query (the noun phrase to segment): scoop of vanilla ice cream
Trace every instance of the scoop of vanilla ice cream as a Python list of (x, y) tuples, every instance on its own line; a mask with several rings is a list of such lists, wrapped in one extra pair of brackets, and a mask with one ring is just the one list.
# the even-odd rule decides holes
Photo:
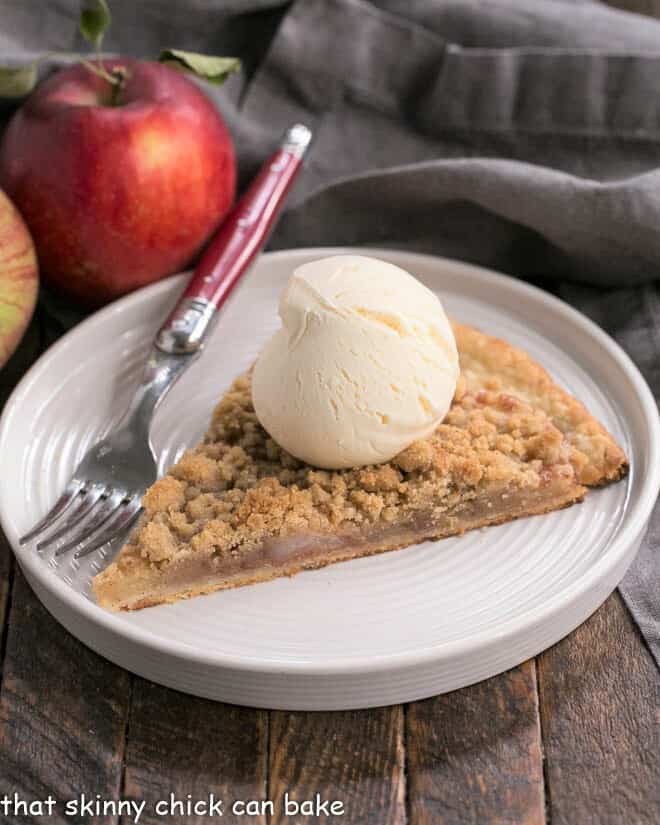
[(453, 397), (459, 373), (458, 357), (453, 333), (439, 298), (402, 268), (366, 256), (346, 255), (325, 258), (300, 266), (293, 273), (281, 297), (279, 311), (283, 325), (267, 343), (254, 366), (252, 396), (257, 417), (270, 436), (290, 454), (310, 464), (330, 470), (386, 462), (417, 439), (428, 436), (446, 415)]

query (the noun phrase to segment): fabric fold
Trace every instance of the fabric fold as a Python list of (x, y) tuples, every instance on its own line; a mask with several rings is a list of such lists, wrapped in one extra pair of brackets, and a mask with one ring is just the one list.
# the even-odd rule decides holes
[(445, 52), (442, 67), (431, 90), (420, 102), (420, 120), (430, 132), (451, 130), (510, 131), (540, 134), (584, 136), (599, 139), (621, 135), (633, 140), (660, 140), (660, 102), (655, 91), (660, 70), (660, 54), (634, 55), (558, 49), (523, 49), (481, 50), (449, 46)]
[(652, 18), (614, 8), (596, 0), (373, 0), (374, 5), (439, 35), (449, 42), (472, 48), (557, 47), (568, 49), (597, 49), (612, 53), (619, 51), (635, 52), (648, 51), (657, 53), (660, 49), (660, 22)]

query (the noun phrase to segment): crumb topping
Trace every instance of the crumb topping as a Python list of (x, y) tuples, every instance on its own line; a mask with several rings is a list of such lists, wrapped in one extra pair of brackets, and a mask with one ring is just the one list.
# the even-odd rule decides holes
[(497, 392), (507, 392), (545, 413), (571, 444), (574, 449), (572, 462), (576, 472), (576, 479), (581, 484), (592, 486), (618, 480), (627, 472), (628, 464), (624, 452), (608, 432), (585, 408), (582, 403), (557, 386), (545, 370), (524, 352), (499, 339), (484, 334), (469, 326), (455, 323), (453, 327), (460, 356), (463, 382), (468, 391), (477, 391), (483, 388)]
[(387, 464), (329, 472), (302, 463), (283, 451), (260, 426), (252, 405), (249, 375), (238, 378), (215, 410), (209, 430), (200, 446), (188, 451), (166, 476), (158, 481), (144, 494), (144, 515), (117, 563), (130, 565), (132, 556), (139, 556), (156, 566), (202, 552), (220, 558), (252, 552), (268, 537), (306, 532), (315, 533), (359, 530), (367, 525), (403, 523), (420, 513), (436, 518), (487, 490), (534, 489), (561, 475), (572, 484), (580, 455), (544, 412), (501, 390), (497, 382), (487, 381), (476, 391), (461, 376), (452, 406), (445, 420), (428, 439), (415, 442)]

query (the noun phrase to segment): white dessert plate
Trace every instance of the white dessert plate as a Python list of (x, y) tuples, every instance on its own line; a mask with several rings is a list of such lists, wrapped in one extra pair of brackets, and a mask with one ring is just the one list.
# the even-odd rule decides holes
[[(514, 666), (562, 638), (590, 615), (616, 586), (638, 549), (660, 486), (660, 428), (655, 402), (641, 375), (621, 349), (589, 320), (550, 295), (509, 277), (445, 259), (388, 250), (367, 250), (410, 271), (440, 295), (450, 315), (524, 348), (611, 430), (632, 460), (629, 479), (588, 495), (584, 503), (568, 509), (279, 580), (131, 613), (114, 614), (98, 608), (89, 595), (90, 568), (52, 567), (32, 549), (18, 549), (17, 538), (48, 510), (87, 448), (115, 423), (125, 408), (153, 336), (184, 283), (184, 277), (168, 279), (125, 298), (95, 314), (56, 343), (25, 376), (8, 402), (0, 423), (0, 519), (24, 573), (44, 605), (73, 634), (103, 656), (137, 674), (185, 692), (244, 705), (291, 709), (337, 709), (375, 706), (413, 700), (468, 685)], [(293, 267), (324, 255), (366, 250), (309, 249), (264, 254), (233, 296), (205, 352), (167, 397), (154, 422), (153, 437), (163, 471), (204, 432), (213, 407), (234, 376), (247, 368), (278, 323), (277, 304), (280, 291)]]

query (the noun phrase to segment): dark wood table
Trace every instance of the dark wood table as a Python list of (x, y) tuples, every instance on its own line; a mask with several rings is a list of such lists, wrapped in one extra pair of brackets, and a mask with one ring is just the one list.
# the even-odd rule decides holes
[[(2, 678), (0, 694), (0, 796), (18, 793), (22, 799), (45, 800), (50, 792), (60, 802), (80, 796), (147, 800), (140, 823), (280, 823), (341, 822), (350, 825), (486, 825), (490, 823), (518, 825), (656, 825), (660, 820), (660, 778), (657, 716), (659, 679), (653, 660), (619, 595), (615, 594), (579, 629), (542, 655), (488, 681), (445, 695), (405, 705), (362, 711), (322, 713), (251, 710), (198, 699), (155, 685), (112, 665), (82, 645), (55, 622), (32, 594), (0, 533), (0, 614)], [(204, 800), (210, 792), (225, 800), (272, 800), (274, 815), (237, 816), (226, 810), (222, 820), (193, 816), (156, 816), (153, 805), (173, 793), (181, 800)], [(54, 336), (49, 324), (39, 312), (20, 349), (0, 374), (0, 407), (21, 375)], [(344, 802), (344, 816), (284, 816), (282, 806), (285, 792), (298, 800), (320, 798)], [(36, 818), (0, 814), (0, 823), (57, 822), (131, 823), (131, 817), (66, 818), (61, 804), (52, 817)]]

